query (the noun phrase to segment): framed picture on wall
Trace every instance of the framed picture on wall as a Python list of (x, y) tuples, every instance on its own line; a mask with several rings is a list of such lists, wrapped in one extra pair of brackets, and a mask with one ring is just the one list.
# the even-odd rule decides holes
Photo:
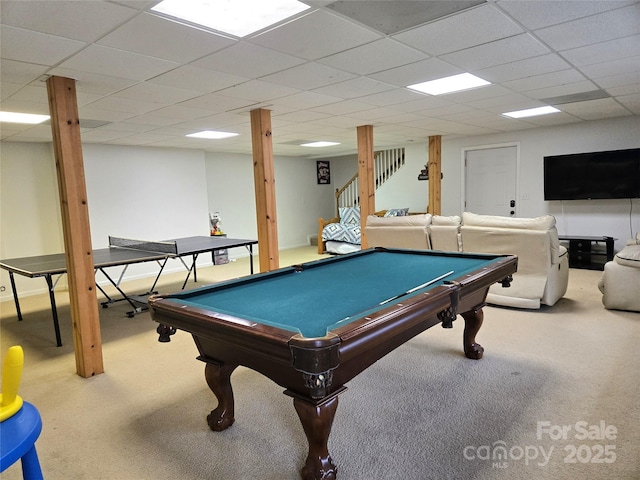
[(330, 184), (330, 161), (317, 161), (317, 184)]

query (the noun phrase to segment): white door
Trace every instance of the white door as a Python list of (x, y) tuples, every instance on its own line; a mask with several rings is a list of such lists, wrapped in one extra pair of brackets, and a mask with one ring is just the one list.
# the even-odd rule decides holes
[(505, 216), (516, 216), (517, 207), (516, 200), (517, 149), (516, 145), (484, 149), (466, 150), (465, 155), (465, 210), (472, 213)]

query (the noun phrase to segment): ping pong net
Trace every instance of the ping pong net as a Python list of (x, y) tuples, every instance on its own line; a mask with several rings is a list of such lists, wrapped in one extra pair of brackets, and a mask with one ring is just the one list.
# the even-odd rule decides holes
[(124, 248), (134, 250), (158, 253), (163, 253), (173, 255), (177, 255), (178, 251), (177, 242), (173, 241), (146, 241), (109, 236), (109, 246), (113, 248)]

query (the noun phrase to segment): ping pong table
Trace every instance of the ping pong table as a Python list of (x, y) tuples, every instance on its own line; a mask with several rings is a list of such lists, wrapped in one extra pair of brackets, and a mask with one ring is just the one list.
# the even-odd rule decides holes
[[(254, 274), (253, 263), (253, 246), (259, 241), (246, 239), (236, 239), (219, 236), (194, 236), (161, 241), (144, 241), (109, 236), (109, 247), (93, 250), (94, 272), (101, 272), (122, 297), (113, 299), (96, 281), (96, 286), (107, 299), (101, 303), (104, 309), (116, 301), (127, 301), (133, 310), (126, 313), (130, 317), (147, 309), (146, 296), (154, 292), (157, 283), (169, 259), (174, 258), (179, 259), (188, 271), (182, 286), (183, 290), (192, 274), (195, 282), (197, 282), (196, 262), (199, 254), (238, 247), (246, 247), (250, 257), (250, 273)], [(15, 283), (14, 274), (32, 278), (44, 277), (48, 287), (57, 346), (62, 346), (54, 289), (60, 277), (67, 272), (66, 258), (64, 253), (0, 260), (0, 267), (9, 273), (18, 319), (22, 320), (19, 297)], [(120, 284), (129, 265), (154, 261), (159, 264), (159, 270), (149, 291), (138, 295), (131, 295), (124, 292)], [(105, 269), (109, 267), (123, 267), (118, 279), (114, 280)], [(182, 258), (191, 256), (192, 260), (190, 266)], [(59, 276), (54, 283), (53, 276)]]

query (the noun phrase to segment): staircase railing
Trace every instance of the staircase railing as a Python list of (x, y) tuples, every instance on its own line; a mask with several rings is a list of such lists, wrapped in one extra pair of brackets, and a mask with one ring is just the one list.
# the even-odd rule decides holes
[[(405, 155), (404, 148), (393, 148), (374, 152), (374, 175), (375, 189), (377, 189), (392, 177), (405, 163)], [(341, 188), (336, 189), (336, 214), (339, 215), (339, 207), (356, 207), (360, 205), (359, 193), (358, 172)]]

